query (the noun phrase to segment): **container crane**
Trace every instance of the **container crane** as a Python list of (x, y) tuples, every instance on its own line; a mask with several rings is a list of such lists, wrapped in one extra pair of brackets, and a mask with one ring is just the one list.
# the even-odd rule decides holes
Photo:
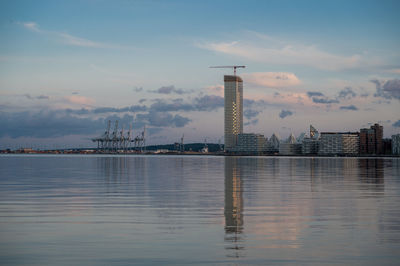
[(234, 72), (235, 77), (236, 75), (236, 69), (239, 68), (245, 68), (245, 66), (234, 65), (232, 66), (212, 66), (209, 68), (233, 68)]

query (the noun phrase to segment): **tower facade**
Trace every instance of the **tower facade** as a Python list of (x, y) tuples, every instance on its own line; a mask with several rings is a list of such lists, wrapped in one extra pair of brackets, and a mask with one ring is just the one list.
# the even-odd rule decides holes
[(238, 134), (243, 133), (243, 81), (239, 76), (225, 75), (224, 78), (224, 137), (225, 151), (229, 151), (233, 149), (237, 144), (238, 138)]

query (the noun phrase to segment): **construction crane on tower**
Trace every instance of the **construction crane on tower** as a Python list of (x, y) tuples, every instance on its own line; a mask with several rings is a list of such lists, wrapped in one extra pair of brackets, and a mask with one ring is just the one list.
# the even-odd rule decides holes
[(233, 68), (234, 72), (234, 76), (236, 76), (236, 69), (239, 68), (244, 68), (247, 66), (232, 65), (234, 66), (212, 66), (209, 68)]

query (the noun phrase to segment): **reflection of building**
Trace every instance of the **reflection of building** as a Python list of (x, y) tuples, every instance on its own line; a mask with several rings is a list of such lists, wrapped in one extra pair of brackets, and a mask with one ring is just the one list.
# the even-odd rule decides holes
[(344, 133), (322, 132), (321, 135), (319, 147), (319, 154), (324, 155), (353, 155), (359, 153), (359, 133), (355, 133), (349, 132)]
[(238, 76), (225, 75), (224, 78), (224, 132), (225, 150), (229, 151), (237, 145), (237, 136), (243, 132), (243, 83), (242, 79)]
[(244, 249), (239, 246), (241, 238), (240, 235), (243, 229), (243, 204), (242, 185), (242, 181), (240, 172), (241, 170), (238, 165), (238, 161), (240, 158), (229, 157), (225, 157), (225, 204), (224, 208), (225, 224), (225, 234), (226, 232), (225, 240), (230, 243), (233, 243), (233, 247), (228, 247), (237, 250)]
[(248, 133), (241, 133), (243, 134), (238, 134), (238, 141), (237, 145), (233, 150), (233, 151), (241, 153), (245, 153), (258, 154), (262, 153), (263, 150), (265, 145), (265, 140), (264, 136), (260, 134)]
[(378, 124), (375, 124), (368, 129), (366, 128), (360, 129), (360, 154), (382, 154), (383, 152), (383, 140), (382, 142), (383, 134), (383, 127)]
[(383, 191), (384, 189), (384, 162), (381, 158), (377, 159), (370, 158), (368, 159), (359, 159), (359, 171), (360, 171), (359, 175), (360, 179), (363, 183), (380, 184), (382, 184), (374, 189)]
[(398, 135), (392, 135), (392, 154), (395, 155), (400, 155), (400, 134), (396, 134)]

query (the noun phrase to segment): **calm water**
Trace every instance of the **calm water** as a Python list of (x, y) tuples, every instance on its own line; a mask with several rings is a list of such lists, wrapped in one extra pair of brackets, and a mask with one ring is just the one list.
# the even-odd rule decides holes
[(151, 264), (155, 265), (218, 264), (285, 264), (400, 265), (400, 159), (311, 158), (173, 156), (97, 156), (16, 155), (0, 157), (0, 265), (104, 265)]

